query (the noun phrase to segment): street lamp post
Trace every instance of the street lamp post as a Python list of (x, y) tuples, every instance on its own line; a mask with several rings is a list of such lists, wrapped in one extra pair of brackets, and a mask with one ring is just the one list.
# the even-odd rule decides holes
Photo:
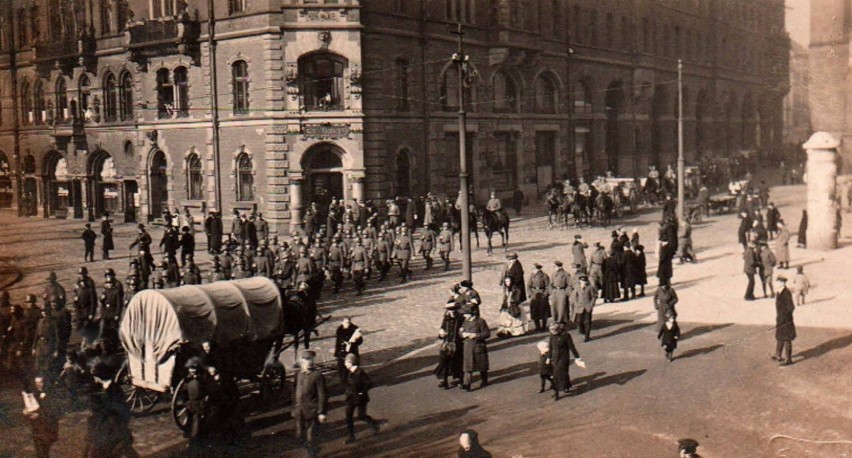
[(680, 58), (678, 61), (678, 149), (677, 175), (677, 191), (678, 195), (677, 204), (677, 217), (679, 221), (683, 221), (684, 217), (684, 206), (685, 202), (684, 181), (685, 166), (684, 161), (684, 140), (683, 117), (683, 99), (682, 62)]
[(453, 55), (452, 59), (458, 70), (458, 96), (459, 110), (458, 114), (459, 132), (459, 155), (460, 165), (459, 169), (460, 189), (461, 236), (463, 267), (463, 276), (465, 280), (472, 281), (470, 234), (469, 193), (469, 180), (466, 147), (466, 127), (465, 96), (464, 86), (469, 57), (464, 54), (462, 25), (459, 23), (455, 32), (458, 36), (458, 48), (457, 53)]

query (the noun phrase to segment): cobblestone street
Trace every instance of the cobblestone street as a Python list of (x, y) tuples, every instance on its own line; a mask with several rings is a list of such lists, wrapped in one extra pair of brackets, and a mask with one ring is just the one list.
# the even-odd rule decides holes
[[(530, 335), (510, 340), (489, 342), (492, 386), (469, 393), (439, 390), (431, 373), (436, 361), (436, 334), (448, 288), (459, 279), (458, 252), (451, 271), (424, 271), (422, 259), (415, 264), (413, 282), (399, 285), (395, 269), (383, 284), (371, 280), (364, 296), (356, 296), (350, 285), (336, 297), (325, 291), (320, 311), (335, 317), (320, 328), (320, 361), (331, 361), (334, 331), (343, 316), (350, 316), (363, 331), (366, 340), (361, 348), (364, 364), (378, 386), (372, 392), (371, 415), (387, 420), (379, 436), (359, 429), (360, 442), (346, 446), (341, 397), (333, 398), (322, 456), (448, 456), (454, 451), (457, 432), (475, 426), (486, 449), (498, 456), (672, 456), (679, 437), (697, 437), (703, 456), (847, 456), (852, 450), (847, 426), (852, 422), (852, 314), (847, 313), (852, 287), (847, 280), (852, 241), (850, 228), (842, 229), (841, 249), (826, 254), (791, 248), (792, 267), (804, 265), (814, 287), (806, 305), (795, 310), (799, 337), (794, 343), (794, 366), (779, 369), (769, 358), (774, 346), (775, 309), (773, 300), (742, 301), (745, 284), (740, 246), (736, 242), (737, 218), (733, 215), (713, 216), (693, 230), (699, 264), (676, 265), (673, 284), (679, 296), (679, 321), (685, 335), (672, 364), (665, 361), (651, 324), (656, 318), (651, 298), (656, 287), (649, 285), (644, 299), (596, 306), (592, 342), (577, 344), (588, 369), (570, 368), (581, 394), (555, 403), (547, 394), (537, 394), (536, 342), (545, 336)], [(0, 261), (14, 264), (24, 277), (9, 289), (16, 303), (25, 293), (39, 291), (49, 271), (54, 270), (69, 293), (82, 257), (81, 221), (16, 218), (0, 213)], [(613, 227), (576, 230), (550, 230), (536, 207), (512, 221), (510, 250), (518, 253), (528, 275), (537, 261), (552, 273), (554, 260), (570, 261), (570, 242), (577, 232), (588, 242), (608, 240)], [(237, 454), (304, 455), (292, 437), (293, 425), (288, 412), (277, 407), (248, 417), (253, 437)], [(162, 401), (154, 411), (133, 421), (135, 447), (142, 455), (168, 456), (179, 453), (187, 446), (168, 413), (168, 403)], [(20, 416), (20, 393), (15, 384), (5, 379), (0, 397), (0, 424), (9, 429), (0, 448), (0, 456), (21, 456), (33, 452), (28, 429)], [(474, 282), (483, 299), (483, 316), (493, 328), (498, 320), (500, 298), (499, 271), (504, 261), (503, 249), (488, 257), (483, 249), (474, 249)], [(656, 258), (653, 252), (658, 209), (628, 215), (619, 225), (638, 228), (648, 256), (649, 284), (655, 285)], [(122, 278), (127, 269), (127, 247), (135, 233), (134, 225), (116, 226), (116, 259), (87, 264), (100, 287), (104, 268), (113, 267)], [(73, 456), (79, 450), (86, 413), (76, 412), (65, 415), (54, 456)], [(804, 186), (773, 187), (773, 198), (792, 231), (797, 227), (804, 201)], [(209, 259), (200, 236), (199, 265), (206, 271)], [(156, 247), (162, 230), (151, 228)], [(831, 445), (808, 441), (848, 441)], [(288, 350), (283, 357), (290, 363), (294, 353)]]

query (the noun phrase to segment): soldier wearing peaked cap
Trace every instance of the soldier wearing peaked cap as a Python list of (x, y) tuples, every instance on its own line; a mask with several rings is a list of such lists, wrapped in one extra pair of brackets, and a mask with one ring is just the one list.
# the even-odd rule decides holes
[(300, 368), (295, 375), (295, 381), (294, 406), (292, 412), (295, 421), (296, 431), (296, 438), (305, 442), (309, 456), (316, 456), (317, 450), (317, 445), (315, 441), (316, 430), (319, 424), (326, 422), (327, 402), (328, 398), (325, 379), (321, 372), (314, 365), (315, 351), (306, 350), (300, 353)]

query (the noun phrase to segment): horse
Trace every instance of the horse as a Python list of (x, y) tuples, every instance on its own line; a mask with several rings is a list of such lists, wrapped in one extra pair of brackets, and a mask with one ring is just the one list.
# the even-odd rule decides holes
[[(282, 296), (285, 297), (283, 308), (284, 336), (293, 336), (292, 344), (295, 350), (295, 361), (297, 360), (300, 343), (304, 344), (305, 350), (310, 348), (310, 338), (312, 333), (318, 334), (316, 328), (321, 324), (330, 319), (332, 315), (324, 316), (318, 313), (314, 297), (309, 290), (299, 290), (288, 293), (282, 289)], [(278, 351), (279, 355), (291, 345), (281, 346)]]
[(506, 250), (509, 240), (509, 233), (510, 219), (505, 211), (493, 211), (485, 210), (483, 213), (483, 226), (488, 242), (488, 249), (487, 253), (489, 256), (493, 254), (493, 249), (491, 239), (493, 234), (496, 232), (501, 235), (502, 245)]
[[(455, 206), (451, 206), (449, 211), (450, 225), (453, 236), (454, 239), (457, 233), (459, 236), (459, 242), (458, 244), (460, 253), (463, 249), (461, 241), (461, 221), (462, 221), (460, 209), (456, 208)], [(469, 214), (469, 222), (470, 232), (474, 234), (476, 242), (476, 247), (480, 248), (480, 243), (478, 235), (478, 222), (476, 213), (472, 208)]]

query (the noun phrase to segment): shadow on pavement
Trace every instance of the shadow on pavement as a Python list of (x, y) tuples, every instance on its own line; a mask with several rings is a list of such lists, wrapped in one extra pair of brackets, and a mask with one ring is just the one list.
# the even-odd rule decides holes
[(800, 352), (796, 356), (805, 359), (805, 360), (822, 356), (832, 351), (842, 349), (852, 345), (852, 334), (832, 339), (805, 351)]
[(723, 347), (724, 345), (720, 344), (716, 344), (707, 347), (694, 349), (689, 350), (675, 357), (677, 360), (690, 358), (694, 356), (703, 355), (709, 354), (718, 349)]
[[(593, 339), (598, 340), (608, 338), (642, 329), (643, 328), (649, 327), (654, 325), (654, 323), (635, 323), (630, 325), (617, 329), (606, 334), (598, 335), (593, 335)], [(596, 328), (594, 322), (593, 321), (592, 328), (593, 332)]]
[(647, 369), (629, 371), (604, 377), (607, 372), (599, 372), (586, 376), (575, 379), (571, 382), (575, 386), (583, 384), (582, 392), (587, 392), (605, 387), (613, 384), (624, 385), (647, 372)]
[(734, 325), (734, 323), (723, 323), (725, 324), (714, 325), (710, 325), (698, 326), (691, 329), (681, 334), (680, 341), (683, 341), (716, 331), (722, 329), (729, 327)]

